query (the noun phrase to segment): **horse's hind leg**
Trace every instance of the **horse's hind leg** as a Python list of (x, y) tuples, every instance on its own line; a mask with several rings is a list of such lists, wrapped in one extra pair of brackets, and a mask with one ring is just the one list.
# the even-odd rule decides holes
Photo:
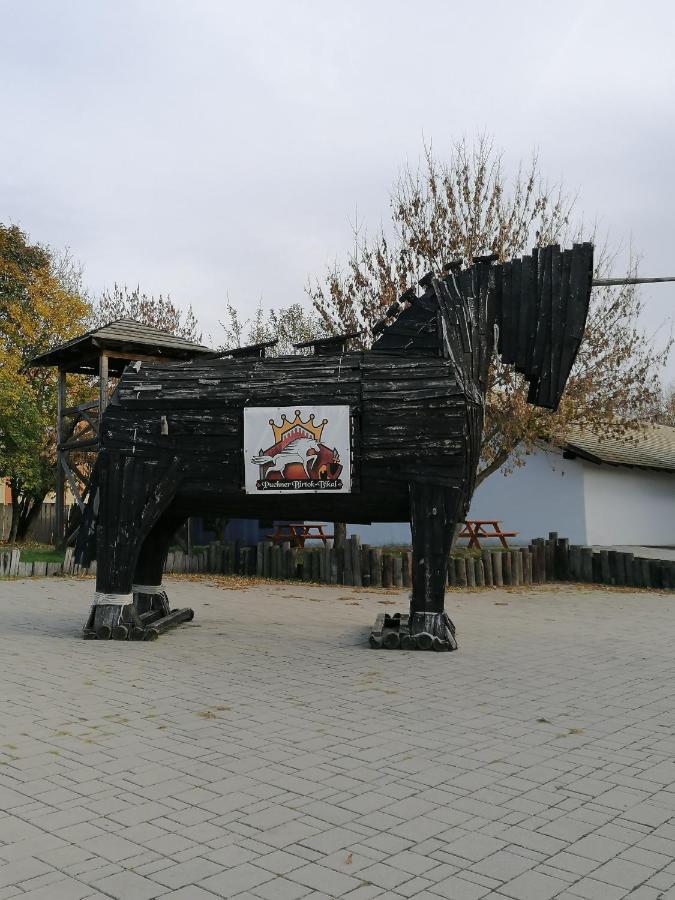
[(162, 577), (171, 540), (185, 518), (167, 513), (159, 521), (148, 535), (143, 543), (137, 562), (132, 586), (134, 601), (134, 607), (140, 621), (140, 627), (133, 628), (129, 636), (135, 639), (153, 639), (165, 628), (183, 621), (190, 621), (193, 617), (193, 611), (189, 609), (171, 611), (166, 593), (162, 588)]
[(84, 637), (111, 638), (116, 628), (118, 637), (122, 635), (122, 629), (139, 628), (138, 615), (133, 605), (132, 585), (138, 557), (144, 541), (173, 498), (176, 486), (176, 468), (174, 463), (162, 468), (155, 460), (147, 460), (134, 454), (104, 449), (99, 453), (99, 512), (97, 528), (97, 571), (94, 603), (84, 629)]

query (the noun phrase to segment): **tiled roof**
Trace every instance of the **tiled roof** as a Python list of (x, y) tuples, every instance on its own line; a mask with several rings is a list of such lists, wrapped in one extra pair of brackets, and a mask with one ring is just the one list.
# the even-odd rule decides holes
[(32, 360), (31, 364), (37, 366), (67, 365), (76, 363), (88, 355), (106, 350), (114, 357), (115, 352), (129, 354), (137, 353), (142, 356), (158, 356), (176, 359), (188, 359), (192, 357), (214, 352), (208, 348), (189, 340), (140, 323), (130, 319), (120, 319), (85, 333), (40, 355)]
[(663, 470), (668, 471), (675, 471), (675, 428), (663, 425), (655, 425), (647, 424), (638, 431), (631, 431), (622, 439), (596, 435), (581, 429), (573, 429), (569, 433), (563, 448), (569, 453), (573, 453), (592, 462)]

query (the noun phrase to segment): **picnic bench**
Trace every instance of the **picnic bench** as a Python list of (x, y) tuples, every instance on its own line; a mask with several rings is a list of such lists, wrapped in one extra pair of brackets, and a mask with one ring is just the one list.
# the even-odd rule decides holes
[(289, 542), (293, 546), (303, 548), (306, 540), (322, 540), (325, 547), (328, 541), (333, 539), (333, 535), (324, 532), (324, 526), (320, 524), (290, 523), (288, 524), (276, 525), (273, 533), (265, 536), (275, 544)]
[[(457, 538), (469, 538), (467, 549), (481, 549), (480, 539), (493, 538), (499, 539), (503, 547), (508, 549), (507, 538), (517, 536), (519, 532), (512, 532), (502, 531), (500, 520), (466, 520), (462, 525), (463, 527)], [(486, 530), (489, 528), (493, 530)]]

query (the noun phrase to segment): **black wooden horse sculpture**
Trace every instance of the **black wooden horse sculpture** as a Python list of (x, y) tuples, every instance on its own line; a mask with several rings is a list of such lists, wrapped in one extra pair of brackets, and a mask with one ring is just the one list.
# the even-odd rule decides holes
[[(455, 650), (454, 628), (444, 609), (447, 560), (455, 525), (464, 518), (474, 487), (480, 447), (488, 368), (494, 348), (530, 382), (529, 402), (556, 409), (583, 336), (591, 289), (593, 249), (591, 244), (578, 244), (568, 251), (553, 245), (501, 265), (491, 257), (477, 259), (469, 269), (451, 263), (443, 277), (424, 276), (420, 295), (410, 290), (388, 309), (369, 351), (345, 352), (345, 337), (315, 342), (315, 354), (268, 358), (241, 355), (172, 363), (133, 363), (126, 369), (101, 422), (101, 446), (77, 552), (82, 564), (97, 557), (96, 597), (84, 632), (87, 637), (153, 638), (166, 627), (193, 616), (190, 609), (171, 612), (160, 583), (171, 536), (187, 517), (217, 512), (242, 518), (343, 521), (357, 523), (411, 521), (413, 562), (410, 614), (396, 620), (401, 633), (396, 646)], [(297, 407), (309, 404), (349, 407), (351, 418), (351, 493), (244, 493), (243, 410), (282, 407), (292, 424)]]

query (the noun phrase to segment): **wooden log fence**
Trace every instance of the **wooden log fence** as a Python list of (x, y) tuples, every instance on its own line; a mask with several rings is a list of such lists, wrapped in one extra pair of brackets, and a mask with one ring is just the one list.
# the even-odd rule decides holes
[[(188, 554), (177, 547), (169, 551), (165, 567), (165, 574), (207, 574), (236, 575), (380, 589), (405, 589), (411, 587), (412, 569), (412, 553), (408, 548), (392, 550), (362, 544), (355, 534), (339, 549), (326, 546), (295, 548), (287, 543), (280, 545), (264, 541), (252, 546), (233, 541), (213, 542)], [(615, 550), (599, 550), (570, 543), (552, 532), (548, 538), (533, 540), (529, 546), (506, 550), (482, 549), (479, 555), (450, 553), (448, 564), (447, 585), (461, 589), (478, 589), (527, 586), (553, 582), (604, 584), (616, 586), (675, 590), (675, 561), (646, 558)], [(63, 562), (22, 561), (20, 548), (0, 550), (0, 577), (19, 577), (65, 575), (95, 575), (96, 561), (86, 569), (74, 564), (72, 548), (67, 548)]]

